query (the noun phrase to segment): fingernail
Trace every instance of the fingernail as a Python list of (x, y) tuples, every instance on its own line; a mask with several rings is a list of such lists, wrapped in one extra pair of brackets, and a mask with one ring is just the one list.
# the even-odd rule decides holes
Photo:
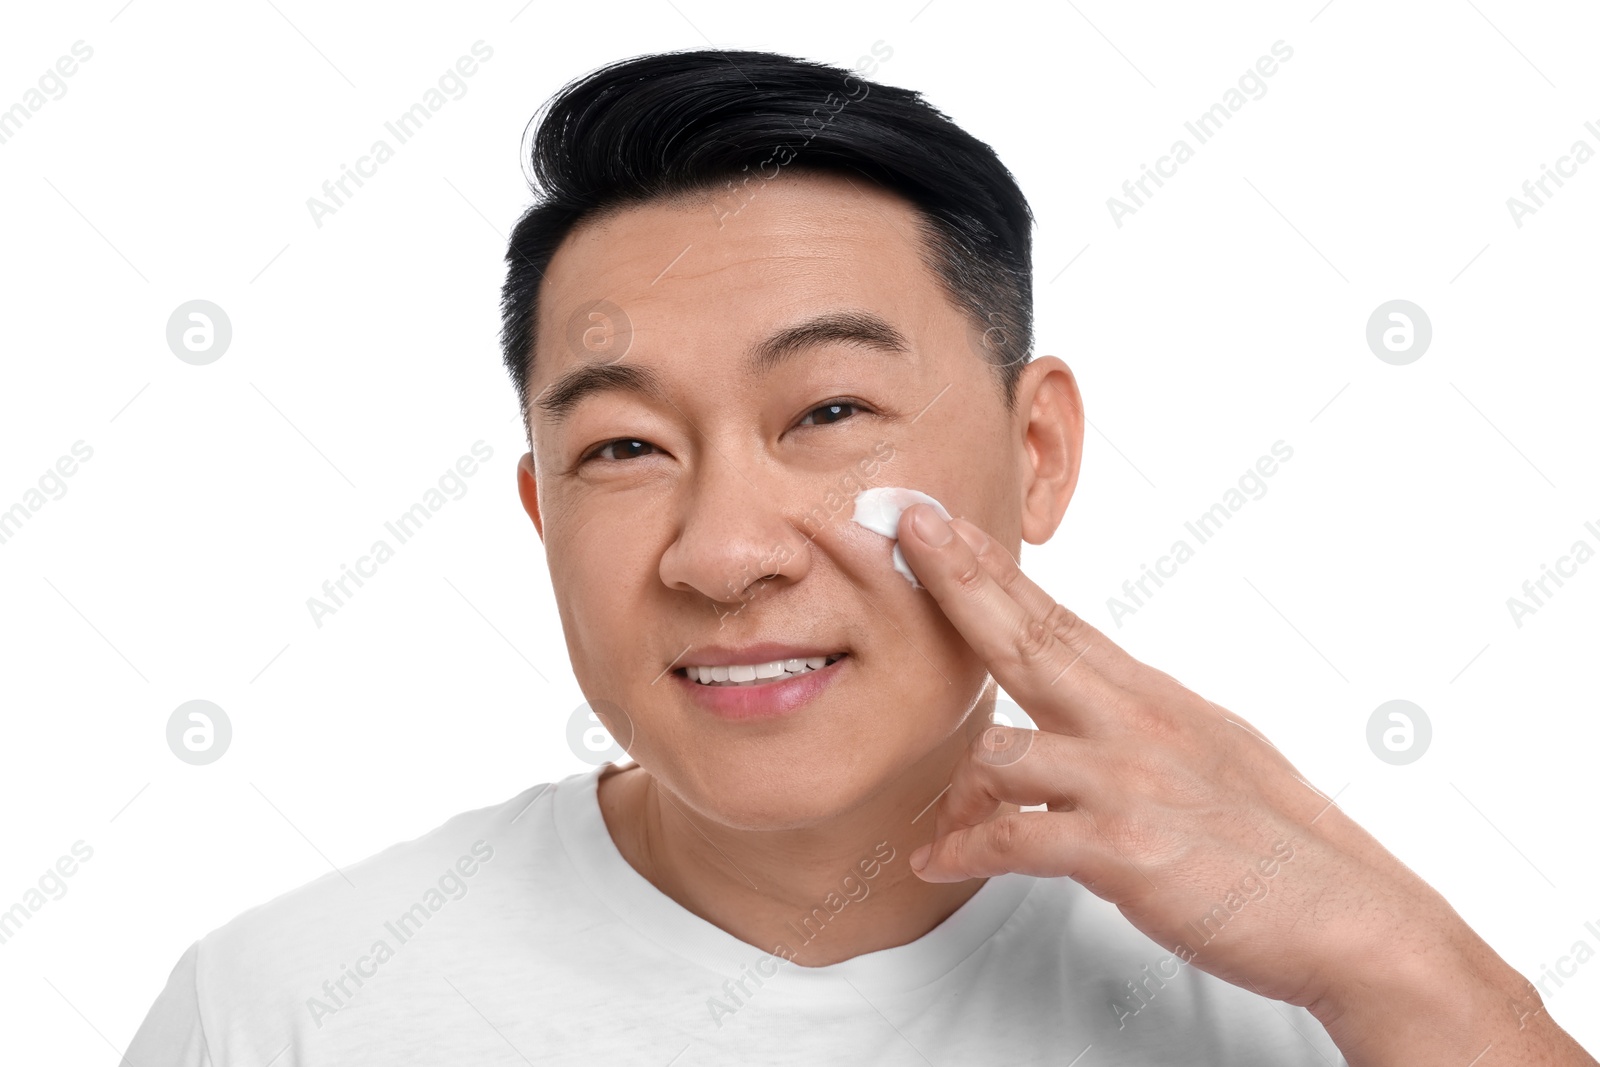
[(915, 850), (909, 857), (909, 863), (914, 871), (921, 871), (926, 865), (931, 854), (931, 845), (924, 845)]
[(954, 532), (951, 526), (937, 514), (931, 506), (924, 506), (914, 514), (913, 519), (918, 536), (931, 545), (941, 547), (950, 543), (954, 536)]

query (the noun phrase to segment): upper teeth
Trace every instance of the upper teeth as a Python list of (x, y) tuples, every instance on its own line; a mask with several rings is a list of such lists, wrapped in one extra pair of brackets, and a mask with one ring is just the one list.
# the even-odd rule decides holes
[(813, 657), (778, 660), (757, 664), (718, 666), (689, 666), (684, 669), (690, 679), (705, 684), (750, 685), (794, 675), (821, 668), (836, 657)]

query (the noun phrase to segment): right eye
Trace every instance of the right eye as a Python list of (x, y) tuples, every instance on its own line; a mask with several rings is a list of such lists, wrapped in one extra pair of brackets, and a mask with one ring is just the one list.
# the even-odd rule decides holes
[(601, 459), (611, 462), (635, 458), (656, 450), (650, 443), (637, 439), (620, 438), (605, 442), (591, 450), (585, 455), (584, 460)]

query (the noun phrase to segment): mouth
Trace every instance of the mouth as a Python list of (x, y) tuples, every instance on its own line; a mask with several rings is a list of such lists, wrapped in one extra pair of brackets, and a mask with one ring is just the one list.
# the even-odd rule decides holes
[(822, 647), (769, 642), (735, 647), (702, 646), (687, 654), (689, 661), (672, 672), (676, 684), (693, 707), (727, 723), (776, 723), (811, 705), (851, 670), (855, 657), (843, 651), (828, 652)]
[(778, 659), (758, 663), (714, 665), (688, 665), (673, 672), (698, 686), (727, 688), (756, 687), (780, 683), (806, 675), (837, 663), (846, 654), (841, 652), (820, 656)]

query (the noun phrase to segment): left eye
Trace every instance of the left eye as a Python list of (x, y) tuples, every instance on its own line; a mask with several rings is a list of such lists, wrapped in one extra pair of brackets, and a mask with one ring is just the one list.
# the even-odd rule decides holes
[(801, 420), (800, 425), (823, 425), (841, 421), (862, 410), (861, 406), (847, 401), (833, 401), (813, 409)]

